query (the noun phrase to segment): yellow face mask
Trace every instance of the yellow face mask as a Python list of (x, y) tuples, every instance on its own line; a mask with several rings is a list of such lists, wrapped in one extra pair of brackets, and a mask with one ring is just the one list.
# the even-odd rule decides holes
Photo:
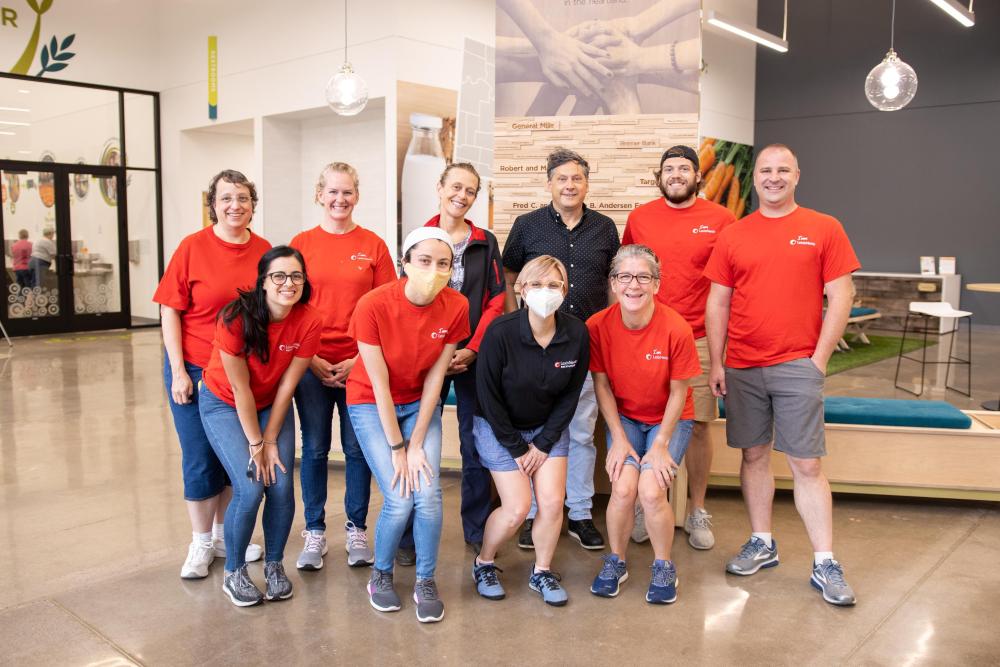
[(433, 300), (442, 289), (447, 285), (451, 275), (451, 269), (445, 272), (441, 272), (431, 268), (426, 268), (418, 267), (411, 263), (407, 263), (403, 267), (409, 282), (425, 300)]

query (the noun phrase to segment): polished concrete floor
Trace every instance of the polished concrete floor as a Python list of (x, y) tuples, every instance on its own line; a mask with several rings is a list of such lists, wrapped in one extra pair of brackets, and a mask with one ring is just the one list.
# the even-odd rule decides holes
[[(674, 552), (680, 579), (678, 603), (653, 608), (643, 601), (651, 552), (648, 544), (631, 547), (631, 577), (616, 600), (597, 599), (587, 592), (601, 559), (564, 536), (554, 562), (572, 599), (566, 608), (547, 608), (525, 584), (533, 557), (511, 544), (498, 557), (509, 598), (493, 603), (475, 595), (458, 518), (458, 478), (445, 477), (445, 527), (437, 579), (448, 613), (442, 624), (419, 625), (406, 595), (402, 612), (383, 616), (369, 607), (364, 591), (367, 571), (347, 568), (340, 542), (334, 539), (323, 571), (301, 574), (293, 568), (303, 521), (298, 515), (285, 559), (296, 591), (291, 601), (235, 609), (220, 591), (222, 562), (217, 560), (207, 581), (183, 581), (177, 576), (191, 534), (180, 495), (180, 457), (162, 389), (158, 330), (19, 339), (13, 351), (0, 346), (0, 572), (0, 665), (372, 664), (405, 661), (421, 664), (662, 664), (674, 659), (686, 664), (757, 664), (960, 665), (1000, 664), (1000, 641), (995, 620), (1000, 612), (1000, 507), (980, 504), (837, 497), (835, 511), (837, 554), (861, 600), (854, 609), (828, 606), (808, 584), (811, 552), (790, 495), (778, 494), (774, 534), (780, 545), (781, 566), (744, 579), (723, 574), (724, 563), (749, 530), (738, 494), (714, 490), (709, 498), (719, 545), (709, 552), (694, 552), (679, 533)], [(1000, 384), (1000, 349), (1000, 334), (976, 335), (979, 358), (973, 401), (989, 399)], [(830, 378), (830, 392), (893, 395), (889, 379), (875, 365)], [(328, 515), (332, 536), (342, 520), (343, 473), (333, 471)], [(402, 593), (412, 584), (413, 570), (399, 568), (396, 579)], [(372, 526), (381, 501), (373, 496)], [(261, 566), (253, 565), (251, 574), (261, 582)]]

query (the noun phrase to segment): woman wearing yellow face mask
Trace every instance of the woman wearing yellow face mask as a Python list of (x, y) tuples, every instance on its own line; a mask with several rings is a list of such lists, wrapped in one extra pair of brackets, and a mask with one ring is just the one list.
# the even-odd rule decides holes
[(442, 497), (438, 481), (441, 453), (441, 421), (438, 406), (444, 376), (459, 342), (470, 336), (467, 299), (458, 292), (446, 286), (451, 274), (453, 247), (447, 234), (439, 228), (423, 227), (410, 232), (403, 244), (403, 278), (375, 289), (358, 302), (347, 333), (357, 340), (360, 358), (347, 380), (348, 412), (366, 460), (385, 499), (375, 530), (375, 562), (367, 589), (372, 607), (385, 612), (400, 610), (401, 602), (393, 587), (394, 556), (411, 511), (414, 515), (414, 537), (416, 549), (416, 580), (414, 596), (418, 621), (431, 622), (442, 620), (445, 609), (438, 595), (434, 578), (442, 521)]

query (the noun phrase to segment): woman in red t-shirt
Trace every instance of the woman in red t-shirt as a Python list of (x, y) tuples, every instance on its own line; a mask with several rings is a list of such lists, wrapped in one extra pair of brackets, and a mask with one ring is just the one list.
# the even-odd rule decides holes
[[(319, 346), (322, 318), (307, 304), (311, 291), (301, 253), (287, 246), (276, 246), (259, 259), (257, 281), (251, 290), (239, 290), (239, 296), (224, 308), (217, 322), (211, 358), (199, 387), (199, 410), (211, 445), (233, 483), (233, 497), (225, 515), (226, 561), (223, 589), (236, 606), (250, 606), (266, 600), (288, 599), (293, 593), (281, 562), (294, 515), (294, 416), (290, 408), (294, 390)], [(262, 595), (247, 574), (245, 551), (255, 526), (260, 504), (266, 495), (263, 517), (266, 593)]]
[[(198, 411), (198, 395), (194, 390), (210, 358), (216, 318), (221, 308), (236, 296), (238, 288), (248, 288), (254, 283), (258, 259), (272, 246), (249, 229), (258, 198), (254, 184), (238, 171), (224, 170), (211, 179), (207, 195), (209, 216), (214, 224), (184, 238), (174, 253), (152, 299), (161, 305), (162, 334), (165, 348), (164, 379), (171, 411), (181, 447), (184, 491), (193, 537), (181, 574), (182, 579), (207, 578), (209, 566), (217, 556), (225, 556), (223, 520), (232, 492), (225, 470), (210, 446)], [(249, 560), (258, 560), (263, 550), (253, 543), (246, 554)]]
[(371, 606), (380, 611), (399, 611), (401, 602), (393, 587), (393, 559), (412, 510), (414, 517), (413, 529), (416, 555), (416, 583), (414, 591), (417, 619), (423, 623), (442, 620), (444, 612), (434, 579), (442, 522), (442, 497), (438, 482), (441, 454), (441, 419), (438, 407), (443, 380), (458, 343), (470, 335), (468, 302), (463, 295), (447, 286), (452, 270), (453, 248), (447, 233), (437, 227), (421, 227), (409, 233), (403, 244), (404, 278), (373, 290), (359, 301), (348, 332), (357, 339), (361, 359), (348, 377), (347, 392), (348, 411), (366, 459), (385, 500), (376, 526), (375, 561), (368, 587)]
[(646, 525), (654, 552), (651, 581), (645, 598), (648, 603), (667, 604), (676, 600), (676, 573), (670, 554), (674, 529), (673, 514), (666, 495), (690, 441), (694, 416), (689, 381), (701, 373), (692, 330), (681, 315), (655, 298), (660, 285), (660, 264), (650, 248), (634, 244), (621, 247), (612, 261), (609, 280), (617, 302), (592, 316), (587, 322), (591, 341), (590, 363), (598, 404), (607, 425), (608, 454), (605, 466), (613, 486), (606, 516), (611, 551), (591, 587), (592, 594), (611, 598), (619, 593), (619, 585), (627, 579), (626, 549), (632, 529), (637, 495), (645, 514)]
[(310, 282), (313, 288), (311, 303), (320, 313), (324, 321), (320, 347), (294, 394), (302, 433), (300, 476), (305, 519), (305, 545), (297, 560), (298, 569), (317, 570), (323, 567), (323, 557), (327, 551), (325, 514), (328, 480), (328, 457), (331, 446), (333, 413), (336, 406), (339, 416), (339, 439), (346, 463), (344, 500), (347, 561), (349, 566), (367, 566), (373, 563), (373, 554), (368, 542), (366, 526), (370, 494), (371, 474), (347, 414), (346, 380), (357, 359), (357, 344), (346, 332), (359, 299), (374, 288), (396, 279), (394, 263), (383, 239), (354, 222), (352, 215), (359, 198), (358, 174), (350, 164), (335, 162), (323, 167), (316, 185), (315, 200), (323, 208), (324, 216), (319, 225), (294, 237), (289, 245), (299, 250), (310, 268)]

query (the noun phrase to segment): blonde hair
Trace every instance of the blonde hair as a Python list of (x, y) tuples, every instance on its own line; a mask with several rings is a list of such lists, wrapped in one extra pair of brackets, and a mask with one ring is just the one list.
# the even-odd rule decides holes
[(568, 288), (569, 284), (567, 271), (563, 263), (558, 259), (549, 255), (541, 255), (531, 260), (524, 265), (518, 276), (515, 286), (515, 290), (519, 290), (523, 288), (525, 284), (534, 280), (540, 280), (554, 268), (560, 275), (563, 282), (563, 294), (568, 293)]
[(447, 177), (450, 172), (455, 169), (462, 169), (474, 176), (477, 180), (476, 192), (477, 196), (481, 189), (481, 177), (473, 165), (467, 162), (456, 162), (447, 166), (440, 176), (439, 183), (442, 187), (445, 186)]
[(344, 162), (333, 162), (326, 165), (320, 172), (316, 186), (315, 198), (315, 202), (319, 203), (320, 194), (325, 186), (325, 182), (327, 174), (333, 172), (347, 174), (352, 180), (356, 191), (359, 191), (359, 177), (355, 168), (349, 164)]

